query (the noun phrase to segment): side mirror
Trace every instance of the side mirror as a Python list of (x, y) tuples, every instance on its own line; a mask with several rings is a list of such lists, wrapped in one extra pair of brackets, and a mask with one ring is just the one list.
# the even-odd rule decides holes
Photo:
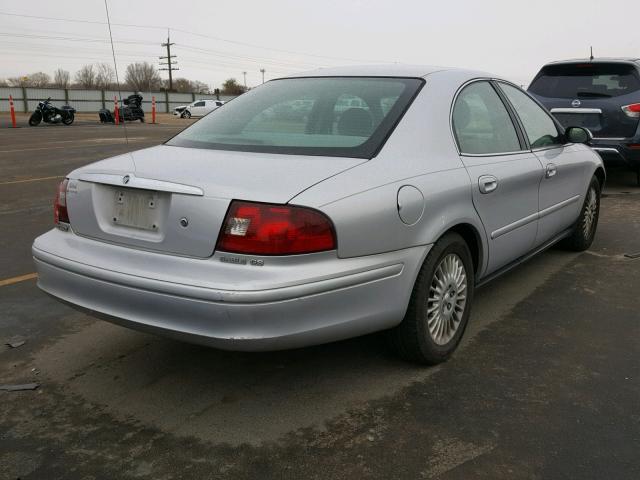
[(590, 142), (593, 138), (593, 134), (587, 129), (582, 127), (568, 127), (565, 131), (565, 137), (569, 142), (574, 143), (581, 143), (585, 144)]

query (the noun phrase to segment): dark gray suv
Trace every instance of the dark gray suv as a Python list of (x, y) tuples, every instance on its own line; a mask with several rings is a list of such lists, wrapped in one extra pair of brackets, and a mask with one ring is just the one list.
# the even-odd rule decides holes
[(588, 128), (594, 135), (591, 145), (602, 157), (607, 166), (623, 165), (637, 171), (637, 181), (640, 186), (640, 59), (626, 58), (603, 58), (601, 59), (582, 59), (553, 62), (544, 66), (536, 76), (528, 89), (543, 105), (547, 107), (564, 127), (577, 126)]

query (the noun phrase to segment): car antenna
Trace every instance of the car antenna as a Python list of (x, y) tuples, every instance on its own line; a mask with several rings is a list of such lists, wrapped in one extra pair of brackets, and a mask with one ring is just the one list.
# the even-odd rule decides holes
[[(119, 104), (122, 106), (123, 104), (122, 100), (121, 87), (119, 80), (118, 70), (117, 65), (115, 51), (113, 41), (108, 7), (107, 0), (104, 0), (106, 14), (112, 52), (117, 87)], [(123, 126), (125, 138), (125, 142), (128, 147), (129, 144), (128, 135), (125, 118), (123, 114)], [(133, 156), (129, 151), (129, 155), (133, 161), (134, 170), (136, 169), (135, 162)], [(113, 112), (118, 114), (119, 116), (119, 112)]]
[(593, 61), (594, 59), (593, 51), (593, 47), (591, 45), (590, 50), (590, 61)]

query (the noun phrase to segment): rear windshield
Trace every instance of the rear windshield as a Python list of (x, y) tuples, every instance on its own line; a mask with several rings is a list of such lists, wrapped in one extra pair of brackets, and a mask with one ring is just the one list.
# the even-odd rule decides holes
[(584, 98), (613, 97), (624, 95), (640, 90), (640, 79), (634, 66), (612, 63), (577, 63), (568, 65), (552, 65), (543, 68), (531, 84), (528, 91), (543, 97), (568, 98), (575, 98), (580, 97)]
[(170, 140), (167, 144), (177, 146), (254, 152), (370, 158), (374, 156), (411, 102), (424, 80), (409, 78), (313, 77), (275, 80), (256, 88), (225, 104)]
[(567, 98), (583, 98), (614, 97), (628, 94), (640, 90), (640, 82), (636, 68), (630, 65), (620, 64), (584, 63), (580, 64), (545, 66), (529, 87), (530, 92), (544, 97)]

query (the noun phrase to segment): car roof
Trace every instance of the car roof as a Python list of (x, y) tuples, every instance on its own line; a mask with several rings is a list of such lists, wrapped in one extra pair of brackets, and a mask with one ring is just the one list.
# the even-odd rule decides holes
[(450, 67), (397, 64), (383, 64), (381, 65), (370, 65), (346, 66), (322, 68), (289, 75), (279, 78), (321, 77), (329, 76), (358, 77), (393, 77), (422, 78), (435, 73), (442, 74), (446, 74), (446, 72), (456, 72), (457, 76), (463, 73), (468, 73), (470, 77), (484, 76), (493, 77), (489, 73)]
[(594, 59), (587, 58), (583, 58), (569, 59), (550, 62), (544, 65), (546, 66), (557, 65), (567, 65), (579, 63), (610, 63), (633, 64), (637, 66), (639, 61), (640, 63), (640, 59), (635, 57), (599, 57)]

